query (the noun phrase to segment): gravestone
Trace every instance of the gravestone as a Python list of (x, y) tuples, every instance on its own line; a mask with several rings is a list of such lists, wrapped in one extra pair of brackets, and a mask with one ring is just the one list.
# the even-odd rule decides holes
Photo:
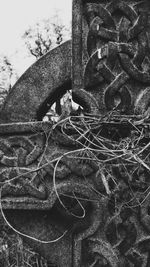
[[(77, 267), (81, 266), (142, 267), (150, 267), (150, 224), (149, 201), (149, 126), (150, 64), (149, 54), (150, 46), (149, 14), (150, 6), (149, 1), (127, 0), (112, 1), (96, 0), (73, 0), (72, 40), (51, 51), (39, 60), (20, 78), (7, 97), (1, 111), (0, 120), (0, 172), (1, 194), (1, 212), (10, 226), (17, 230), (29, 244), (55, 266)], [(82, 107), (82, 112), (78, 115), (69, 114), (61, 119), (56, 125), (51, 122), (42, 122), (42, 119), (51, 106), (68, 91), (72, 89), (73, 100)]]

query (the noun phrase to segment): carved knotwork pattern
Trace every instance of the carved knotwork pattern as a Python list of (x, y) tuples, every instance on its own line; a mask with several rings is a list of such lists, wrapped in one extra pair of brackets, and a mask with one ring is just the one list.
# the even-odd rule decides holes
[[(147, 168), (137, 163), (128, 165), (124, 160), (119, 165), (115, 160), (105, 166), (104, 172), (109, 188), (109, 192), (104, 185), (102, 175), (103, 165), (99, 170), (99, 166), (92, 161), (88, 159), (89, 155), (81, 151), (77, 140), (87, 145), (87, 139), (82, 137), (75, 131), (64, 128), (63, 132), (60, 127), (56, 127), (54, 130), (46, 133), (37, 133), (29, 135), (19, 136), (15, 135), (7, 138), (3, 137), (0, 144), (1, 152), (1, 176), (4, 182), (11, 178), (15, 180), (7, 184), (2, 187), (2, 197), (5, 202), (9, 196), (16, 204), (24, 198), (24, 209), (28, 202), (28, 198), (43, 201), (43, 207), (46, 209), (56, 209), (57, 215), (56, 225), (61, 228), (60, 221), (65, 220), (65, 230), (69, 228), (69, 234), (73, 233), (75, 238), (76, 246), (74, 246), (76, 258), (80, 257), (81, 266), (130, 266), (139, 266), (146, 267), (149, 262), (149, 251), (150, 229), (149, 224), (150, 220), (149, 211), (149, 172)], [(149, 144), (142, 153), (143, 157), (147, 158), (145, 162), (146, 166), (149, 166)], [(127, 150), (130, 145), (127, 137), (122, 140), (121, 147)], [(55, 165), (62, 155), (55, 173), (55, 179), (58, 196), (54, 188), (54, 182), (53, 178)], [(97, 157), (109, 160), (109, 156), (96, 152)], [(131, 138), (139, 139), (132, 130), (131, 133)], [(82, 245), (81, 252), (77, 249), (80, 242)], [(85, 124), (80, 122), (80, 128), (82, 124), (85, 133)], [(83, 206), (85, 211), (85, 217), (82, 219), (83, 211)], [(137, 154), (143, 148), (140, 144)], [(89, 148), (93, 147), (89, 141)], [(113, 136), (114, 127), (110, 136)], [(39, 185), (44, 185), (41, 190)], [(100, 133), (100, 127), (96, 130)], [(28, 167), (32, 172), (28, 173)], [(111, 142), (108, 147), (111, 149)], [(2, 174), (5, 169), (5, 176)], [(143, 138), (143, 143), (147, 140)], [(37, 171), (37, 167), (42, 167)], [(16, 175), (20, 176), (16, 179)], [(95, 126), (93, 130), (95, 133)], [(106, 141), (105, 146), (108, 145)]]
[[(123, 266), (143, 266), (149, 266), (149, 245), (150, 239), (149, 232), (150, 234), (149, 223), (150, 218), (149, 213), (149, 197), (145, 196), (146, 190), (142, 189), (140, 190), (140, 185), (138, 190), (134, 188), (134, 178), (130, 177), (131, 179), (129, 183), (129, 176), (127, 181), (125, 177), (127, 175), (127, 171), (123, 171), (121, 170), (118, 172), (119, 176), (119, 185), (115, 188), (108, 201), (105, 198), (105, 207), (103, 207), (103, 219), (101, 219), (100, 226), (96, 231), (93, 236), (83, 240), (83, 262), (89, 263), (89, 266), (108, 266), (112, 267)], [(144, 176), (142, 184), (145, 184), (146, 178)], [(148, 180), (149, 173), (145, 174)], [(144, 173), (145, 169), (141, 174)], [(85, 250), (87, 252), (84, 254)]]
[[(122, 127), (126, 119), (120, 122), (120, 116), (113, 117), (105, 116), (97, 123), (102, 123), (102, 127), (92, 122), (92, 116), (87, 116), (89, 122), (86, 128), (84, 109), (81, 118), (74, 121), (70, 117), (68, 121), (73, 127), (65, 127), (59, 122), (57, 127), (51, 124), (51, 131), (29, 134), (24, 130), (22, 135), (16, 131), (14, 135), (2, 136), (0, 142), (0, 171), (2, 187), (2, 204), (4, 208), (14, 208), (52, 210), (56, 215), (53, 222), (59, 231), (55, 233), (57, 239), (59, 233), (65, 233), (63, 239), (71, 238), (72, 250), (72, 266), (95, 267), (99, 266), (114, 267), (148, 267), (150, 263), (150, 212), (149, 197), (150, 193), (149, 186), (149, 126), (142, 127), (138, 121), (130, 121), (128, 126)], [(84, 75), (84, 89), (79, 89), (73, 92), (73, 97), (90, 113), (99, 115), (99, 109), (103, 113), (114, 109), (122, 113), (144, 113), (148, 111), (150, 87), (150, 78), (149, 43), (147, 2), (118, 1), (112, 1), (106, 4), (84, 2), (84, 13), (88, 29), (86, 46), (88, 57)], [(126, 152), (120, 161), (114, 160), (105, 165), (105, 161), (109, 160), (110, 154), (98, 152), (100, 149), (113, 150), (113, 144)], [(96, 164), (94, 160), (89, 159), (89, 149), (94, 149), (96, 158), (101, 164)], [(127, 164), (126, 158), (134, 160), (131, 164)], [(142, 141), (147, 148), (140, 152), (143, 146)], [(139, 161), (141, 156), (144, 160), (144, 165)], [(138, 161), (134, 161), (135, 157), (139, 156)], [(109, 124), (111, 117), (114, 123)], [(88, 147), (83, 152), (82, 147)], [(128, 141), (133, 138), (135, 142)], [(92, 98), (88, 91), (93, 94)], [(99, 149), (96, 150), (98, 143)], [(52, 231), (56, 229), (52, 227)]]
[[(88, 3), (85, 5), (85, 9), (89, 30), (87, 37), (87, 49), (89, 56), (90, 56), (85, 69), (84, 82), (85, 89), (92, 91), (99, 103), (101, 110), (111, 110), (116, 108), (123, 113), (129, 113), (133, 112), (144, 113), (149, 103), (149, 97), (150, 71), (149, 51), (148, 30), (148, 13), (146, 9), (146, 3), (130, 3), (123, 1), (113, 1), (106, 5), (92, 3)], [(145, 104), (141, 105), (144, 99)]]
[(39, 198), (44, 200), (46, 192), (38, 190), (41, 182), (40, 179), (40, 174), (36, 170), (33, 174), (33, 170), (36, 169), (44, 148), (45, 140), (44, 134), (33, 134), (29, 136), (21, 136), (23, 135), (17, 136), (11, 136), (7, 138), (1, 138), (0, 143), (0, 171), (1, 183), (3, 188), (2, 192), (2, 196), (6, 195), (7, 196), (30, 196)]

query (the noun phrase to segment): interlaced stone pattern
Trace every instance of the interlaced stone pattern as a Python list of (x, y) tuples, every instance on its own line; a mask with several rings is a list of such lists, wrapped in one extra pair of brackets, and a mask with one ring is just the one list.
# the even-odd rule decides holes
[[(107, 4), (95, 3), (88, 3), (84, 6), (89, 30), (87, 36), (87, 49), (89, 57), (88, 61), (85, 67), (84, 76), (84, 85), (86, 90), (93, 92), (95, 95), (100, 106), (100, 109), (109, 111), (115, 108), (126, 114), (140, 113), (144, 113), (149, 100), (150, 69), (148, 26), (148, 13), (146, 9), (146, 3), (137, 2), (129, 3), (126, 1), (112, 1)], [(142, 99), (147, 97), (145, 107), (141, 106)]]
[[(0, 169), (1, 213), (11, 228), (22, 234), (33, 248), (47, 258), (51, 266), (68, 267), (150, 267), (150, 184), (149, 179), (150, 167), (149, 142), (150, 136), (149, 132), (150, 126), (149, 121), (145, 120), (149, 115), (150, 77), (150, 28), (149, 14), (150, 6), (149, 1), (123, 0), (73, 0), (72, 75), (71, 73), (71, 42), (65, 43), (38, 60), (22, 77), (13, 88), (5, 102), (0, 116), (7, 115), (0, 125)], [(68, 114), (55, 125), (52, 121), (44, 122), (40, 120), (49, 107), (63, 96), (67, 90), (71, 89), (71, 78), (73, 99), (80, 107), (80, 113), (76, 115)]]

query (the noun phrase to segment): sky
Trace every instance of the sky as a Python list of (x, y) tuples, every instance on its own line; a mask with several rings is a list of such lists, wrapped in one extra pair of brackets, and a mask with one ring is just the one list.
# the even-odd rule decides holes
[(71, 20), (72, 12), (72, 0), (0, 0), (0, 55), (7, 55), (13, 62), (19, 74), (21, 74), (27, 67), (30, 63), (31, 59), (25, 59), (25, 53), (22, 39), (21, 38), (24, 32), (28, 27), (33, 25), (40, 20), (53, 17), (57, 11), (62, 21), (65, 25), (69, 25)]

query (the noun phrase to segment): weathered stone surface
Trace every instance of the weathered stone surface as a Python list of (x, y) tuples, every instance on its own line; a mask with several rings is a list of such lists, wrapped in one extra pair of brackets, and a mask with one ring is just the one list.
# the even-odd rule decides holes
[[(129, 165), (127, 160), (133, 157), (128, 149), (126, 156), (122, 155), (120, 166), (116, 160), (110, 160), (110, 156), (103, 154), (103, 149), (94, 150), (95, 155), (101, 162), (100, 166), (91, 159), (86, 158), (89, 154), (90, 149), (93, 149), (93, 142), (91, 143), (86, 140), (87, 152), (84, 148), (84, 136), (80, 141), (80, 147), (78, 143), (80, 135), (73, 131), (70, 135), (70, 128), (64, 133), (59, 126), (55, 127), (50, 123), (31, 122), (27, 123), (6, 124), (0, 125), (0, 179), (2, 203), (2, 209), (9, 223), (18, 231), (25, 235), (25, 239), (33, 248), (44, 256), (51, 262), (57, 266), (88, 266), (88, 264), (98, 264), (101, 266), (132, 266), (133, 261), (136, 266), (145, 266), (149, 262), (146, 254), (148, 250), (149, 238), (149, 217), (148, 213), (149, 207), (149, 202), (147, 196), (149, 188), (149, 173), (147, 169), (142, 166), (138, 168), (138, 162)], [(111, 139), (115, 132), (120, 136), (122, 130), (123, 120), (121, 123), (117, 122), (109, 123), (105, 122), (97, 124), (97, 129), (93, 126), (93, 134), (97, 135), (100, 131), (99, 137), (103, 138), (102, 134), (104, 128), (109, 130), (105, 145), (109, 151), (113, 148), (114, 144), (119, 146), (119, 141), (115, 143)], [(106, 170), (111, 173), (110, 177), (106, 171), (105, 175), (108, 185), (109, 193), (104, 185), (101, 167), (103, 171), (105, 161), (108, 162)], [(134, 131), (134, 126), (130, 128), (130, 123), (124, 118), (124, 132), (127, 132), (129, 138)], [(148, 152), (145, 147), (142, 153), (147, 159), (145, 165), (149, 163)], [(80, 129), (85, 127), (85, 121), (82, 125), (83, 117), (74, 125), (80, 125)], [(144, 135), (149, 132), (148, 125), (145, 129)], [(62, 236), (62, 238), (56, 242), (50, 242)], [(129, 179), (128, 172), (134, 174)], [(136, 153), (142, 150), (140, 145)], [(142, 206), (137, 205), (137, 201), (142, 203)], [(57, 164), (57, 168), (54, 173), (55, 165)], [(138, 125), (139, 130), (140, 132), (141, 125)], [(142, 200), (140, 195), (139, 190), (142, 194)], [(124, 139), (125, 144), (128, 141)], [(65, 139), (61, 138), (65, 135)]]
[(42, 116), (38, 112), (42, 104), (45, 102), (45, 107), (47, 104), (47, 99), (50, 99), (55, 102), (57, 98), (63, 94), (67, 90), (71, 88), (71, 41), (68, 41), (63, 44), (49, 52), (32, 65), (20, 78), (14, 86), (9, 94), (6, 98), (5, 102), (0, 113), (0, 119), (1, 123), (16, 122), (32, 121), (36, 120)]
[[(150, 266), (149, 247), (150, 243), (149, 184), (150, 161), (149, 150), (150, 143), (149, 100), (150, 67), (149, 54), (149, 2), (132, 0), (106, 1), (90, 1), (74, 0), (73, 4), (72, 81), (73, 97), (83, 108), (81, 116), (69, 116), (58, 122), (57, 126), (51, 123), (29, 121), (41, 119), (42, 115), (50, 105), (70, 87), (70, 59), (67, 55), (70, 50), (70, 42), (66, 43), (42, 58), (26, 72), (18, 82), (6, 100), (1, 116), (6, 115), (5, 124), (0, 124), (0, 180), (3, 214), (14, 227), (23, 234), (24, 238), (53, 264), (60, 267), (98, 267), (146, 267)], [(13, 121), (22, 122), (6, 124)], [(54, 62), (49, 62), (50, 57)]]
[[(58, 221), (53, 214), (55, 212), (47, 211), (49, 212), (44, 211), (26, 210), (6, 210), (5, 214), (9, 222), (18, 230), (33, 237), (44, 241), (48, 241), (56, 239), (63, 234), (66, 229), (68, 229), (69, 224), (64, 225), (63, 221), (58, 217)], [(49, 260), (49, 262), (54, 264), (50, 266), (64, 266), (68, 267), (72, 266), (72, 235), (69, 233), (64, 236), (59, 242), (49, 244), (45, 244), (32, 240), (27, 239), (29, 238), (24, 238), (25, 242), (29, 243), (33, 250), (40, 254), (45, 258)]]
[[(80, 243), (81, 236), (86, 236), (93, 233), (98, 226), (100, 221), (96, 219), (102, 216), (104, 201), (100, 202), (95, 192), (90, 190), (89, 185), (94, 186), (94, 179), (90, 178), (95, 172), (95, 166), (79, 160), (74, 160), (74, 164), (72, 164), (72, 159), (66, 156), (63, 159), (62, 154), (67, 153), (78, 155), (78, 150), (74, 152), (76, 142), (70, 143), (69, 136), (63, 144), (62, 134), (59, 128), (52, 132), (52, 125), (49, 123), (43, 123), (32, 122), (28, 123), (6, 124), (0, 126), (0, 133), (1, 137), (0, 148), (0, 179), (2, 203), (2, 208), (4, 211), (4, 215), (10, 224), (18, 231), (30, 237), (31, 238), (25, 238), (36, 251), (38, 251), (50, 261), (58, 266), (78, 266), (75, 262), (80, 260), (81, 255), (81, 251), (75, 248)], [(82, 219), (82, 210), (76, 199), (74, 199), (74, 195), (78, 198), (80, 195), (82, 206), (86, 211), (86, 215)], [(60, 156), (62, 158), (55, 173), (56, 182), (54, 184), (54, 168)], [(63, 235), (63, 239), (51, 243), (51, 241), (56, 239)], [(75, 255), (70, 254), (73, 249)], [(87, 202), (91, 199), (95, 202)], [(35, 241), (35, 238), (42, 241)], [(62, 204), (59, 199), (61, 197)]]
[[(149, 17), (150, 3), (146, 0), (142, 2), (136, 1), (108, 1), (107, 6), (104, 0), (88, 2), (88, 1), (74, 0), (73, 27), (73, 75), (74, 79), (73, 84), (73, 89), (79, 89), (83, 88), (96, 98), (100, 114), (105, 114), (113, 109), (117, 110), (123, 114), (140, 114), (145, 112), (149, 102), (149, 98), (148, 94), (150, 82), (150, 68), (149, 45), (150, 34), (149, 23)], [(141, 105), (142, 99), (147, 105)]]

